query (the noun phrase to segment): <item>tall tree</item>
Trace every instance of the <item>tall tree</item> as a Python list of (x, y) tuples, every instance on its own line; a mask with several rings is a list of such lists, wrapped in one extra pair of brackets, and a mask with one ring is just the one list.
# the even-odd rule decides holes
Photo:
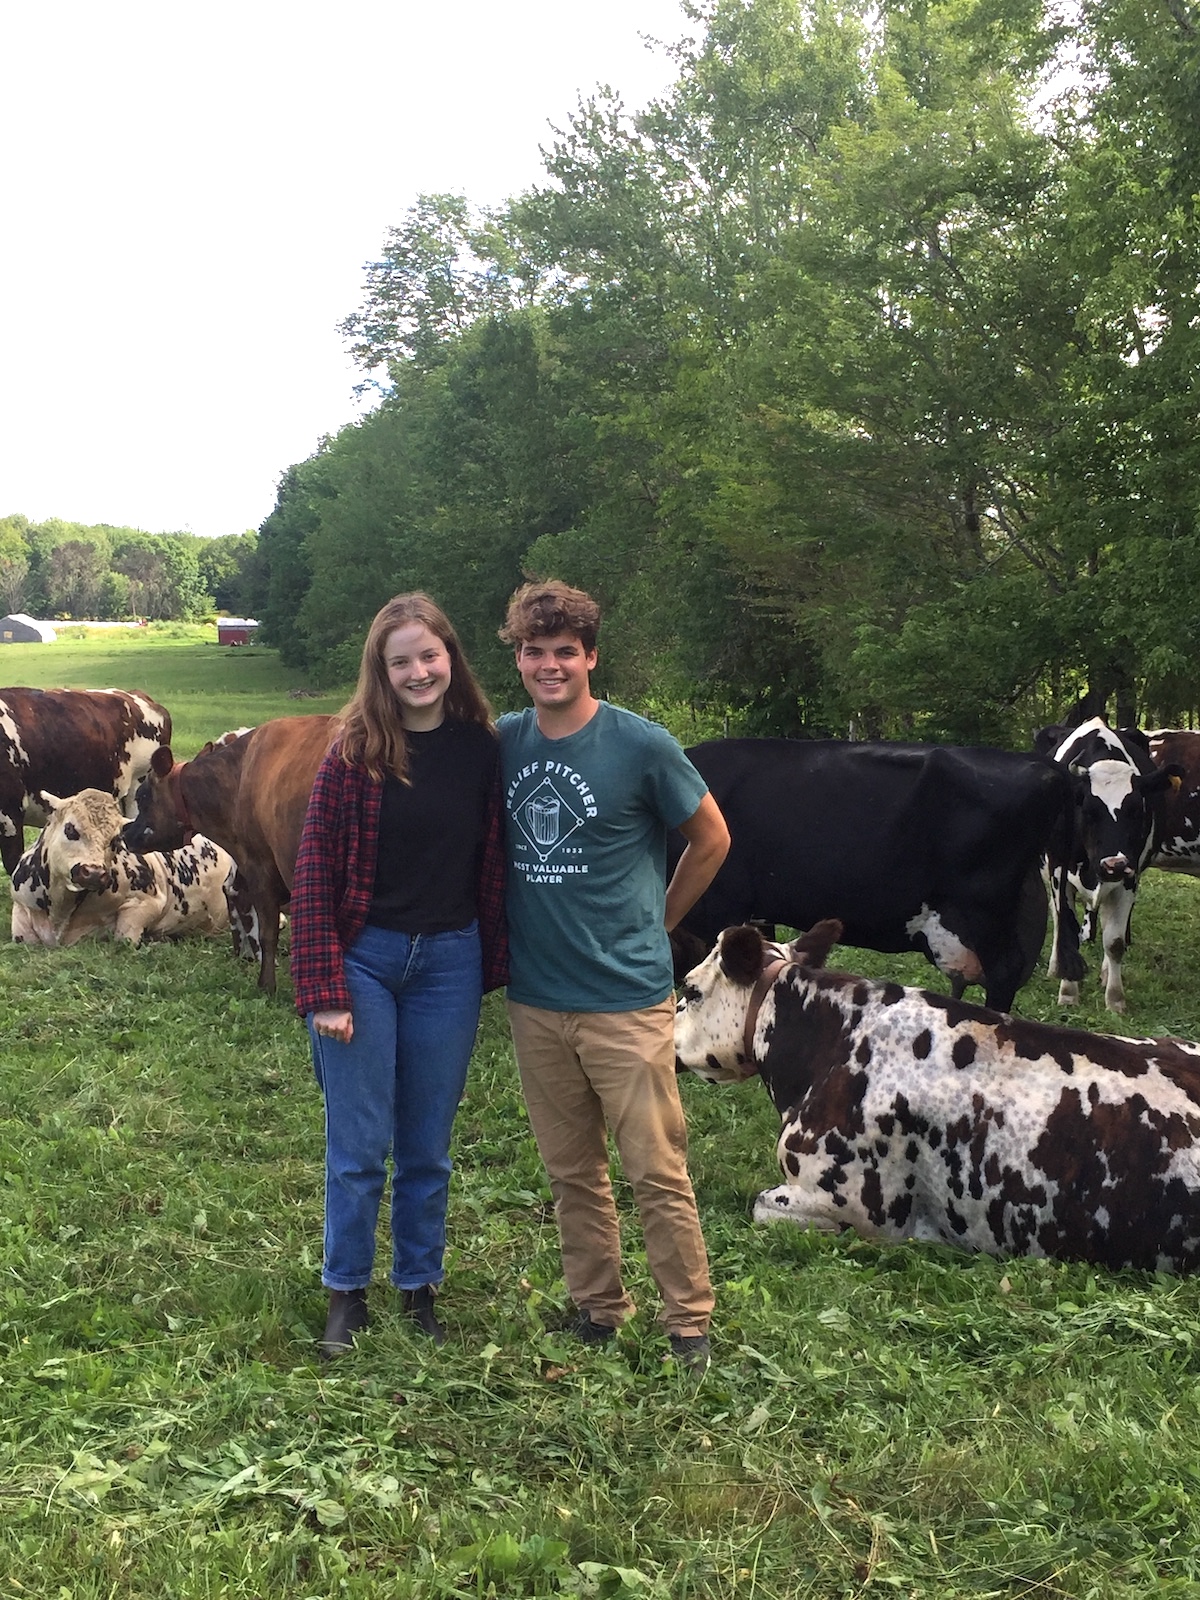
[(364, 304), (340, 325), (352, 354), (366, 372), (390, 372), (408, 360), (422, 366), (438, 364), (454, 341), (479, 318), (505, 312), (520, 301), (519, 262), (505, 240), (497, 219), (487, 212), (476, 212), (464, 197), (451, 194), (420, 195), (402, 224), (389, 229), (381, 259), (367, 265)]
[(112, 569), (128, 580), (131, 605), (138, 614), (156, 620), (189, 619), (199, 614), (205, 597), (201, 584), (198, 558), (192, 540), (186, 537), (160, 536), (128, 532), (115, 544)]
[(247, 569), (257, 553), (258, 536), (256, 531), (250, 530), (242, 534), (219, 536), (200, 540), (196, 546), (200, 584), (219, 610), (240, 614), (246, 610)]
[(107, 565), (104, 554), (95, 544), (82, 540), (65, 540), (50, 551), (46, 581), (47, 598), (55, 615), (64, 615), (79, 619), (95, 617), (102, 584)]

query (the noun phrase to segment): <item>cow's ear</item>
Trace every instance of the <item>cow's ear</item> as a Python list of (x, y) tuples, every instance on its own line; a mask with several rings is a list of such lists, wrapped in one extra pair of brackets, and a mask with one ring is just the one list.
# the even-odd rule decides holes
[(1169, 788), (1177, 791), (1185, 774), (1184, 769), (1176, 763), (1171, 763), (1151, 774), (1139, 775), (1134, 779), (1134, 788), (1145, 796), (1159, 793)]
[(41, 794), (41, 801), (44, 809), (54, 812), (58, 811), (66, 802), (63, 798), (57, 797), (42, 789)]
[(762, 972), (764, 943), (760, 932), (752, 926), (745, 925), (727, 929), (719, 936), (718, 949), (721, 968), (729, 979), (736, 984), (747, 987), (755, 983)]
[(169, 745), (159, 745), (152, 754), (150, 764), (150, 769), (160, 780), (168, 776), (174, 765), (174, 759), (172, 751)]
[(816, 968), (824, 967), (830, 949), (842, 938), (843, 924), (836, 919), (826, 919), (817, 923), (806, 933), (802, 934), (788, 946), (793, 959), (799, 963)]
[(677, 927), (669, 934), (675, 985), (680, 985), (691, 970), (702, 962), (708, 954), (709, 947), (703, 940), (689, 930)]

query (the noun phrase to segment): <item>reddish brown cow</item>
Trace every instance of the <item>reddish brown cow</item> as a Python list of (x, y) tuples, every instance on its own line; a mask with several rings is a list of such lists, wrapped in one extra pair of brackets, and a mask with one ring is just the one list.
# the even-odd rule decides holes
[(171, 740), (171, 718), (165, 708), (143, 694), (117, 689), (89, 691), (16, 687), (0, 689), (0, 859), (11, 878), (24, 849), (23, 824), (43, 826), (50, 818), (41, 801), (42, 792), (67, 797), (87, 788), (112, 794), (129, 816), (133, 813), (125, 804), (149, 769), (152, 753)]
[(334, 719), (326, 714), (271, 720), (228, 742), (206, 745), (190, 762), (176, 764), (169, 748), (158, 750), (151, 762), (150, 771), (137, 792), (137, 815), (124, 831), (125, 846), (135, 850), (179, 848), (193, 831), (203, 833), (232, 854), (256, 915), (261, 943), (259, 987), (274, 992), (280, 912), (290, 899), (294, 867), (307, 804), (316, 772), (332, 736)]
[(1200, 877), (1200, 733), (1186, 730), (1159, 729), (1149, 732), (1152, 760), (1162, 769), (1174, 768), (1182, 773), (1181, 781), (1165, 793), (1163, 803), (1163, 828), (1150, 866)]

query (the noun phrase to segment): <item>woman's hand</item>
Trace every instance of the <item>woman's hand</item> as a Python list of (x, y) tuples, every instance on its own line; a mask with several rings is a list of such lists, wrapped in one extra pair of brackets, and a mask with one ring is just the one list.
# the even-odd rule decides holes
[(322, 1011), (313, 1014), (313, 1028), (317, 1035), (335, 1039), (345, 1044), (349, 1044), (353, 1036), (353, 1024), (351, 1012)]

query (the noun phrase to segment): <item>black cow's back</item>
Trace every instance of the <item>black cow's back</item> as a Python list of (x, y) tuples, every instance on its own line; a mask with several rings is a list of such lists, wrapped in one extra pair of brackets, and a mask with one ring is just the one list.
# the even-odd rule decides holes
[(1045, 899), (1040, 887), (1040, 861), (1053, 832), (1069, 809), (1069, 782), (1063, 770), (1042, 756), (987, 748), (935, 746), (912, 743), (735, 739), (701, 744), (688, 751), (730, 825), (731, 850), (715, 881), (683, 923), (687, 930), (710, 944), (723, 927), (751, 919), (803, 929), (828, 916), (843, 921), (845, 943), (883, 951), (919, 949), (937, 961), (924, 931), (930, 915), (980, 957), (991, 1002), (1005, 1007), (1038, 958), (1045, 925)]

